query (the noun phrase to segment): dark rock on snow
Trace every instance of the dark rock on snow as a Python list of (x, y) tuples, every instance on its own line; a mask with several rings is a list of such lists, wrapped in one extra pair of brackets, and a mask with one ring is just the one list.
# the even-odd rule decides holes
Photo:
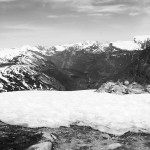
[(91, 127), (72, 125), (70, 127), (48, 128), (31, 128), (12, 125), (6, 124), (2, 122), (0, 122), (0, 150), (64, 150), (68, 149), (77, 150), (101, 150), (99, 149), (106, 150), (132, 150), (130, 149), (137, 150), (149, 150), (150, 148), (150, 135), (145, 133), (138, 133), (128, 132), (120, 136), (116, 136), (111, 134), (104, 133), (97, 130), (92, 129)]
[(149, 93), (148, 87), (143, 86), (135, 82), (130, 84), (126, 84), (127, 81), (124, 82), (124, 83), (117, 81), (119, 82), (109, 82), (102, 84), (100, 88), (96, 91), (99, 92), (104, 92), (109, 93), (122, 94), (120, 95), (125, 94), (136, 94)]

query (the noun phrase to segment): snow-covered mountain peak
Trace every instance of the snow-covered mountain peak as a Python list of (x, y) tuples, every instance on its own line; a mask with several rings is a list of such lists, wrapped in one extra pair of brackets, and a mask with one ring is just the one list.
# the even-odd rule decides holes
[(56, 69), (54, 64), (50, 61), (48, 59), (44, 54), (43, 56), (43, 51), (39, 50), (38, 48), (29, 46), (30, 45), (25, 45), (24, 47), (18, 48), (8, 49), (4, 49), (0, 51), (0, 83), (2, 84), (2, 88), (0, 88), (0, 92), (9, 91), (25, 90), (40, 89), (45, 89), (47, 90), (53, 88), (59, 90), (64, 89), (64, 88), (53, 76), (49, 75), (49, 73), (52, 69), (56, 71), (58, 70)]
[(92, 41), (88, 40), (83, 42), (77, 43), (76, 42), (77, 45), (82, 46), (84, 47), (82, 48), (86, 48), (98, 43), (97, 41)]
[(58, 45), (54, 46), (56, 49), (56, 51), (63, 51), (69, 48), (70, 47), (78, 47), (80, 49), (85, 49), (94, 45), (97, 45), (99, 43), (96, 41), (92, 41), (86, 40), (88, 41), (79, 42), (74, 44), (70, 44)]
[(0, 57), (1, 61), (10, 60), (14, 59), (13, 58), (22, 54), (27, 54), (29, 50), (36, 51), (38, 52), (40, 50), (38, 48), (29, 46), (30, 45), (25, 45), (20, 48), (17, 48), (3, 49), (0, 50)]
[(61, 52), (67, 50), (73, 50), (77, 51), (84, 50), (88, 52), (93, 53), (105, 52), (105, 49), (109, 48), (111, 43), (113, 47), (118, 48), (122, 50), (130, 50), (128, 51), (137, 50), (141, 50), (143, 49), (142, 45), (148, 41), (150, 40), (150, 35), (145, 35), (143, 36), (135, 36), (133, 40), (131, 41), (119, 41), (107, 43), (100, 43), (96, 41), (91, 41), (89, 40), (72, 44), (57, 45), (50, 48), (49, 49), (41, 50), (36, 47), (31, 46), (29, 45), (25, 45), (19, 48), (4, 49), (0, 49), (0, 62), (5, 62), (5, 60), (10, 60), (17, 56), (22, 55), (30, 55), (29, 51), (33, 51), (38, 52), (44, 55), (50, 55), (50, 49), (51, 51), (53, 47), (55, 50), (56, 51), (51, 53), (53, 54), (56, 52)]
[[(76, 51), (86, 49), (84, 50), (89, 51), (90, 48), (91, 50), (91, 46), (93, 50), (89, 52), (94, 52), (92, 53), (99, 52), (105, 52), (105, 48), (108, 48), (112, 43), (112, 46), (122, 50), (126, 50), (130, 51), (137, 50), (142, 50), (142, 48), (141, 43), (145, 43), (146, 39), (148, 39), (148, 36), (142, 36), (141, 35), (141, 40), (139, 40), (140, 38), (137, 37), (136, 39), (134, 38), (133, 40), (129, 41), (121, 41), (119, 40), (114, 42), (100, 43), (96, 41), (86, 41), (73, 44), (69, 44), (61, 45), (54, 46), (56, 49), (56, 51), (61, 51), (68, 50), (68, 49), (73, 47)], [(136, 41), (140, 41), (140, 45), (139, 42)], [(145, 40), (142, 40), (143, 39)]]
[(30, 50), (34, 51), (38, 51), (40, 50), (36, 47), (33, 47), (29, 45), (25, 45), (21, 47), (20, 50), (21, 51), (25, 51)]

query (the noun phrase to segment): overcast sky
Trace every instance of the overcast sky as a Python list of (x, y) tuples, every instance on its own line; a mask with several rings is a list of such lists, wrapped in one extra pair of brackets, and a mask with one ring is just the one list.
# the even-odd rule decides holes
[(43, 45), (48, 46), (58, 44), (71, 43), (88, 40), (96, 40), (102, 42), (106, 41), (125, 40), (132, 40), (132, 36), (139, 35), (150, 34), (150, 0), (0, 0), (0, 47), (18, 47), (26, 44), (33, 45)]

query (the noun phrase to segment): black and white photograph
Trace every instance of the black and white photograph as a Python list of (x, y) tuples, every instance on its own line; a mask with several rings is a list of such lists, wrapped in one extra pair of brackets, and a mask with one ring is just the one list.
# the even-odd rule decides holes
[(0, 0), (0, 150), (150, 150), (150, 0)]

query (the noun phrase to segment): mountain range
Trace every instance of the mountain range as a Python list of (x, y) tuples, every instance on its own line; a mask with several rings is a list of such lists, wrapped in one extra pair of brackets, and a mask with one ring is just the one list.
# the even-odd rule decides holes
[(95, 41), (87, 41), (74, 44), (57, 45), (49, 48), (46, 48), (42, 46), (32, 47), (28, 45), (18, 48), (4, 49), (0, 49), (0, 91), (3, 92), (9, 91), (32, 90), (59, 90), (63, 91), (65, 90), (69, 91), (76, 90), (95, 89), (99, 88), (102, 84), (109, 81), (120, 82), (128, 81), (129, 83), (136, 82), (142, 85), (146, 85), (150, 84), (150, 35), (145, 36), (140, 36), (134, 37), (133, 41), (121, 41), (106, 43), (102, 43)]

